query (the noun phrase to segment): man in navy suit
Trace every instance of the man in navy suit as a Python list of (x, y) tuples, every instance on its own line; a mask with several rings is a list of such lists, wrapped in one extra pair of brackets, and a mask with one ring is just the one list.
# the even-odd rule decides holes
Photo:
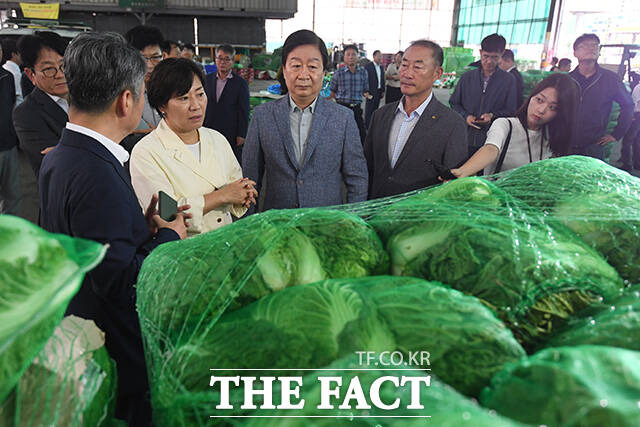
[(379, 106), (381, 100), (384, 95), (385, 89), (385, 72), (383, 66), (381, 65), (382, 55), (379, 50), (375, 50), (373, 54), (373, 61), (365, 65), (368, 76), (370, 93), (372, 98), (366, 100), (365, 109), (365, 128), (368, 129), (370, 124), (373, 113)]
[(146, 426), (151, 424), (151, 412), (148, 400), (148, 384), (138, 317), (135, 307), (136, 299), (134, 286), (143, 260), (158, 244), (186, 237), (185, 214), (179, 212), (173, 222), (165, 222), (156, 213), (157, 195), (153, 197), (144, 215), (141, 210), (124, 167), (129, 155), (118, 143), (138, 125), (144, 105), (144, 79), (146, 67), (142, 56), (119, 35), (114, 33), (83, 33), (74, 39), (65, 53), (64, 68), (70, 99), (69, 121), (56, 148), (44, 157), (39, 175), (39, 195), (41, 210), (41, 226), (48, 231), (89, 239), (109, 245), (104, 260), (86, 276), (80, 290), (70, 303), (66, 313), (93, 320), (106, 333), (106, 348), (116, 362), (118, 373), (118, 398), (115, 415), (126, 420), (130, 426)]
[(217, 72), (206, 77), (205, 86), (208, 102), (205, 117), (204, 126), (218, 131), (223, 134), (231, 146), (238, 161), (242, 163), (242, 153), (244, 141), (247, 134), (249, 115), (249, 90), (247, 82), (241, 77), (231, 71), (235, 54), (234, 48), (229, 45), (221, 45), (216, 48), (215, 64), (217, 68)]

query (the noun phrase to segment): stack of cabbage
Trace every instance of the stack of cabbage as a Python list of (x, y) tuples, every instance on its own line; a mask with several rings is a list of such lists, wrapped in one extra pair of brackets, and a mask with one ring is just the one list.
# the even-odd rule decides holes
[(90, 338), (95, 332), (89, 333), (86, 326), (78, 319), (60, 324), (67, 305), (80, 286), (85, 273), (99, 263), (104, 255), (105, 248), (99, 244), (85, 240), (47, 233), (26, 221), (10, 216), (0, 216), (0, 342), (0, 426), (70, 425), (97, 425), (107, 419), (113, 398), (113, 376), (111, 362), (101, 344)]
[[(519, 179), (514, 171), (495, 182), (477, 178), (457, 180), (437, 187), (393, 198), (328, 209), (305, 209), (267, 212), (243, 219), (216, 231), (184, 241), (166, 244), (155, 250), (143, 265), (138, 285), (138, 305), (149, 372), (154, 421), (158, 425), (202, 425), (211, 421), (208, 416), (248, 415), (249, 410), (216, 410), (220, 390), (209, 385), (210, 368), (220, 369), (226, 375), (241, 375), (248, 368), (254, 377), (265, 373), (254, 369), (296, 369), (286, 375), (306, 375), (310, 369), (352, 365), (355, 352), (430, 352), (429, 364), (404, 366), (411, 371), (434, 376), (434, 386), (423, 393), (430, 406), (417, 415), (432, 414), (434, 425), (460, 425), (460, 416), (471, 425), (513, 425), (509, 419), (497, 418), (467, 399), (480, 396), (482, 404), (518, 421), (553, 424), (565, 420), (572, 409), (559, 403), (575, 394), (582, 395), (587, 408), (604, 399), (611, 403), (600, 409), (599, 422), (618, 421), (620, 415), (631, 423), (640, 424), (640, 413), (628, 409), (628, 398), (640, 399), (638, 382), (630, 375), (629, 389), (621, 393), (622, 381), (615, 381), (612, 389), (596, 393), (594, 385), (579, 387), (575, 382), (575, 364), (602, 362), (601, 378), (616, 378), (634, 359), (620, 352), (634, 353), (629, 335), (639, 331), (636, 318), (625, 317), (629, 333), (610, 343), (604, 335), (619, 321), (611, 318), (611, 303), (623, 299), (626, 306), (635, 307), (634, 292), (624, 289), (633, 268), (623, 255), (639, 251), (640, 242), (634, 223), (640, 219), (630, 200), (640, 207), (640, 197), (634, 193), (619, 201), (627, 213), (622, 222), (609, 208), (595, 213), (596, 232), (579, 233), (575, 222), (563, 220), (562, 211), (578, 215), (593, 206), (570, 208), (571, 197), (549, 196), (552, 206), (540, 203), (558, 182), (535, 187), (529, 174)], [(519, 382), (506, 380), (548, 356), (567, 353), (575, 362), (560, 364), (568, 371), (547, 397), (559, 401), (554, 413), (518, 410), (518, 404), (506, 399)], [(570, 170), (555, 179), (574, 183), (607, 178), (613, 171), (605, 165), (592, 163), (588, 172), (581, 158), (569, 158), (582, 173), (573, 176)], [(402, 419), (381, 418), (381, 413), (353, 409), (349, 413), (368, 425), (399, 423)], [(602, 319), (598, 340), (585, 340), (590, 333), (576, 332), (594, 319)], [(610, 185), (620, 194), (639, 183), (627, 174), (623, 181)], [(576, 353), (552, 348), (534, 353), (555, 343), (576, 347)], [(585, 344), (624, 345), (630, 350), (608, 347), (601, 351)], [(531, 381), (551, 381), (553, 367)], [(242, 387), (232, 390), (231, 399), (243, 400)], [(295, 414), (314, 417), (313, 405)], [(318, 390), (306, 390), (304, 397), (313, 401)], [(535, 176), (548, 175), (542, 161)], [(333, 425), (341, 419), (329, 419), (314, 425)], [(367, 373), (372, 378), (386, 374), (382, 370)], [(305, 425), (309, 420), (301, 419), (286, 425)], [(393, 389), (386, 394), (401, 393), (407, 400), (406, 391)], [(545, 163), (551, 169), (563, 158)], [(621, 363), (618, 367), (607, 365), (612, 359)], [(573, 414), (581, 421), (588, 412)], [(344, 383), (351, 377), (343, 372)]]

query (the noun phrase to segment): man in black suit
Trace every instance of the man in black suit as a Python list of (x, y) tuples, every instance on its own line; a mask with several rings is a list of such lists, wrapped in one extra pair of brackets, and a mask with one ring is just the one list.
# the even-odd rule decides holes
[(381, 52), (379, 50), (375, 50), (373, 54), (373, 61), (365, 65), (368, 76), (370, 93), (372, 98), (366, 100), (365, 109), (365, 128), (368, 129), (370, 124), (373, 113), (379, 106), (381, 100), (384, 95), (385, 89), (385, 72), (381, 64), (382, 56)]
[[(16, 102), (16, 94), (13, 74), (0, 66), (0, 179), (0, 214), (6, 214), (19, 215), (22, 196), (20, 189), (20, 185), (18, 165), (19, 160), (17, 146), (18, 141), (12, 123), (12, 112)], [(3, 49), (0, 43), (0, 57), (1, 59)]]
[(66, 48), (66, 42), (58, 34), (51, 32), (41, 32), (36, 35), (26, 35), (21, 37), (18, 42), (18, 48), (25, 66), (25, 75), (35, 85), (34, 89), (14, 111), (13, 120), (22, 151), (25, 153), (37, 179), (41, 163), (44, 155), (53, 149), (59, 141), (63, 129), (68, 120), (68, 89), (62, 67), (63, 56)]
[(229, 142), (237, 159), (241, 164), (242, 148), (248, 130), (249, 112), (249, 90), (247, 82), (241, 77), (231, 71), (235, 54), (235, 50), (229, 45), (221, 45), (216, 48), (215, 57), (217, 73), (207, 75), (205, 85), (208, 102), (205, 115), (204, 126), (219, 131)]
[(524, 101), (523, 96), (523, 86), (524, 84), (522, 75), (519, 72), (516, 66), (513, 51), (509, 49), (506, 49), (501, 57), (499, 65), (501, 69), (512, 74), (516, 80), (517, 105), (518, 109)]
[(467, 159), (467, 146), (465, 122), (457, 113), (442, 104), (433, 96), (432, 85), (442, 75), (443, 51), (439, 44), (426, 40), (419, 40), (412, 43), (403, 56), (399, 74), (403, 98), (399, 101), (385, 105), (374, 112), (371, 125), (365, 141), (364, 149), (369, 171), (369, 200), (402, 193), (436, 184), (441, 171), (459, 166)]
[(130, 426), (149, 426), (151, 422), (147, 377), (136, 305), (135, 285), (142, 261), (158, 244), (186, 237), (185, 214), (179, 212), (173, 222), (165, 222), (156, 213), (157, 195), (153, 197), (144, 215), (141, 210), (124, 167), (129, 155), (117, 142), (138, 126), (144, 105), (144, 78), (146, 71), (144, 59), (136, 49), (128, 45), (123, 37), (114, 33), (83, 33), (75, 38), (66, 51), (64, 62), (70, 101), (69, 121), (56, 148), (44, 157), (39, 178), (39, 196), (41, 208), (41, 226), (48, 231), (92, 240), (108, 245), (105, 257), (101, 263), (86, 275), (78, 294), (71, 301), (66, 313), (93, 320), (106, 333), (106, 348), (116, 362), (118, 373), (118, 394), (115, 416), (125, 419)]

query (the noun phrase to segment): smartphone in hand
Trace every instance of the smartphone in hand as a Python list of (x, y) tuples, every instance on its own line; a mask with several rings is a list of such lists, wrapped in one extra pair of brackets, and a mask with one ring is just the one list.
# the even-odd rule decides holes
[(159, 215), (162, 219), (166, 221), (170, 221), (174, 220), (177, 213), (178, 209), (177, 201), (162, 191), (159, 191), (158, 195), (159, 199)]

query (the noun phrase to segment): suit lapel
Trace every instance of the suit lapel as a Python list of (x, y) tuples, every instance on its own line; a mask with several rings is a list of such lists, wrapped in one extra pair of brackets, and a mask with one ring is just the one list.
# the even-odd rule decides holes
[(406, 143), (395, 165), (396, 168), (400, 166), (404, 160), (417, 145), (429, 143), (424, 139), (429, 130), (438, 119), (438, 115), (436, 113), (438, 102), (434, 95), (431, 100), (419, 118)]
[(394, 107), (389, 109), (383, 117), (380, 125), (375, 127), (378, 129), (382, 129), (382, 133), (380, 133), (382, 139), (377, 139), (380, 141), (377, 148), (385, 160), (385, 164), (388, 169), (392, 169), (390, 160), (388, 155), (389, 141), (390, 133), (394, 118), (396, 114), (397, 106), (400, 101), (394, 103), (395, 105)]
[(319, 96), (316, 103), (315, 110), (313, 113), (312, 123), (307, 140), (304, 158), (301, 167), (303, 167), (308, 162), (316, 147), (320, 142), (322, 138), (322, 133), (325, 128), (327, 117), (325, 111), (326, 106), (325, 103), (326, 101)]
[(274, 120), (280, 136), (280, 140), (284, 144), (284, 148), (289, 158), (291, 163), (298, 172), (300, 169), (295, 154), (293, 139), (291, 133), (289, 109), (289, 96), (285, 96), (275, 102)]
[(51, 117), (54, 123), (66, 123), (68, 120), (68, 116), (66, 112), (58, 105), (45, 93), (36, 87), (33, 91), (33, 95), (35, 96), (35, 100), (42, 106), (43, 110), (47, 115)]
[(201, 156), (201, 162), (191, 153), (182, 140), (169, 128), (164, 120), (162, 120), (155, 131), (157, 137), (167, 152), (171, 154), (175, 160), (183, 164), (197, 175), (204, 179), (216, 188), (222, 187), (225, 183), (212, 179), (212, 173), (206, 170), (205, 163), (215, 163), (216, 153), (210, 150), (208, 136), (204, 131), (199, 133)]

